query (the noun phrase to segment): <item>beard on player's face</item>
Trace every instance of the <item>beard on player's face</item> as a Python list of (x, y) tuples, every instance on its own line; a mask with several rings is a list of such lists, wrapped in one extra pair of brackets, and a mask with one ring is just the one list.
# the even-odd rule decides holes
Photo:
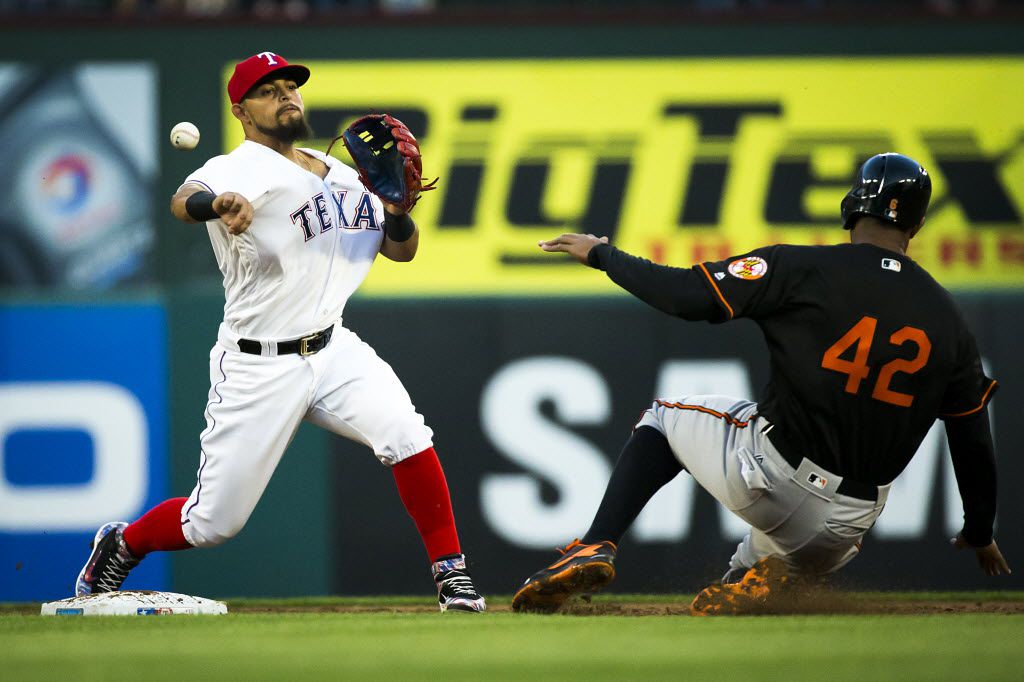
[(273, 125), (265, 125), (254, 120), (252, 125), (261, 133), (283, 143), (292, 143), (299, 140), (311, 139), (314, 134), (301, 112), (298, 117), (288, 117), (284, 122), (276, 118)]

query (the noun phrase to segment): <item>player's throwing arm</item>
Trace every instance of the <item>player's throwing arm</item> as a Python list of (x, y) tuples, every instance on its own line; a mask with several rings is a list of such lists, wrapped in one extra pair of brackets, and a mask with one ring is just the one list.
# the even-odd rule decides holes
[(222, 220), (231, 234), (236, 235), (244, 233), (252, 223), (254, 212), (253, 206), (246, 198), (236, 192), (225, 192), (217, 195), (194, 183), (186, 183), (176, 192), (171, 201), (171, 212), (178, 219), (186, 223), (195, 223), (218, 219)]

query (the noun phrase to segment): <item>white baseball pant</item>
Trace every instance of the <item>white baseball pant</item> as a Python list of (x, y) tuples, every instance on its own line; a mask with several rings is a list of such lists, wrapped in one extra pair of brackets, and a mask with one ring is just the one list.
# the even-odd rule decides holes
[(370, 446), (380, 461), (389, 467), (432, 446), (432, 434), (391, 367), (377, 356), (373, 349), (338, 322), (328, 345), (316, 354), (305, 356), (295, 354), (262, 356), (243, 353), (222, 340), (210, 352), (211, 387), (206, 412), (207, 425), (200, 439), (200, 464), (195, 487), (182, 510), (182, 530), (188, 542), (197, 547), (218, 545), (237, 534), (242, 529), (263, 493), (284, 452), (304, 419), (339, 435)]

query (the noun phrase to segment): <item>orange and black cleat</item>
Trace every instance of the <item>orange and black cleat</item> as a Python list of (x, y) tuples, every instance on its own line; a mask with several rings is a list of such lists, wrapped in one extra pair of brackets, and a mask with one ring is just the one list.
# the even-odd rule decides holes
[(785, 592), (792, 580), (788, 567), (782, 559), (773, 556), (762, 559), (747, 571), (739, 582), (718, 584), (711, 585), (699, 593), (691, 604), (691, 615), (698, 616), (721, 615), (736, 615), (766, 613), (770, 611), (772, 600)]
[(551, 613), (557, 611), (567, 600), (576, 595), (589, 595), (601, 589), (611, 582), (615, 576), (614, 562), (617, 549), (614, 543), (607, 541), (586, 545), (576, 539), (564, 548), (558, 548), (562, 558), (531, 576), (515, 594), (512, 601), (512, 610), (518, 612)]

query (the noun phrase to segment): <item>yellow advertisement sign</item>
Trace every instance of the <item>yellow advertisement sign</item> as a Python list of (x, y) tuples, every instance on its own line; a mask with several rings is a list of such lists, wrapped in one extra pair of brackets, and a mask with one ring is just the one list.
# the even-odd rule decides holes
[[(395, 61), (311, 61), (312, 79), (300, 90), (321, 149), (354, 118), (370, 111), (389, 112), (405, 121), (421, 141), (426, 177), (440, 176), (439, 190), (424, 194), (413, 215), (422, 229), (420, 252), (412, 264), (378, 264), (362, 289), (363, 293), (442, 295), (606, 294), (616, 289), (604, 276), (539, 250), (536, 242), (567, 231), (606, 235), (620, 248), (655, 261), (682, 266), (722, 258), (771, 243), (823, 244), (848, 240), (839, 222), (839, 205), (859, 164), (875, 153), (895, 150), (919, 160), (932, 174), (934, 189), (927, 225), (911, 245), (910, 254), (948, 288), (1007, 288), (1024, 286), (1024, 90), (1024, 58), (826, 58), (773, 59), (659, 59)], [(229, 114), (224, 124), (228, 150), (242, 140), (239, 125)], [(332, 153), (349, 161), (340, 144)]]

